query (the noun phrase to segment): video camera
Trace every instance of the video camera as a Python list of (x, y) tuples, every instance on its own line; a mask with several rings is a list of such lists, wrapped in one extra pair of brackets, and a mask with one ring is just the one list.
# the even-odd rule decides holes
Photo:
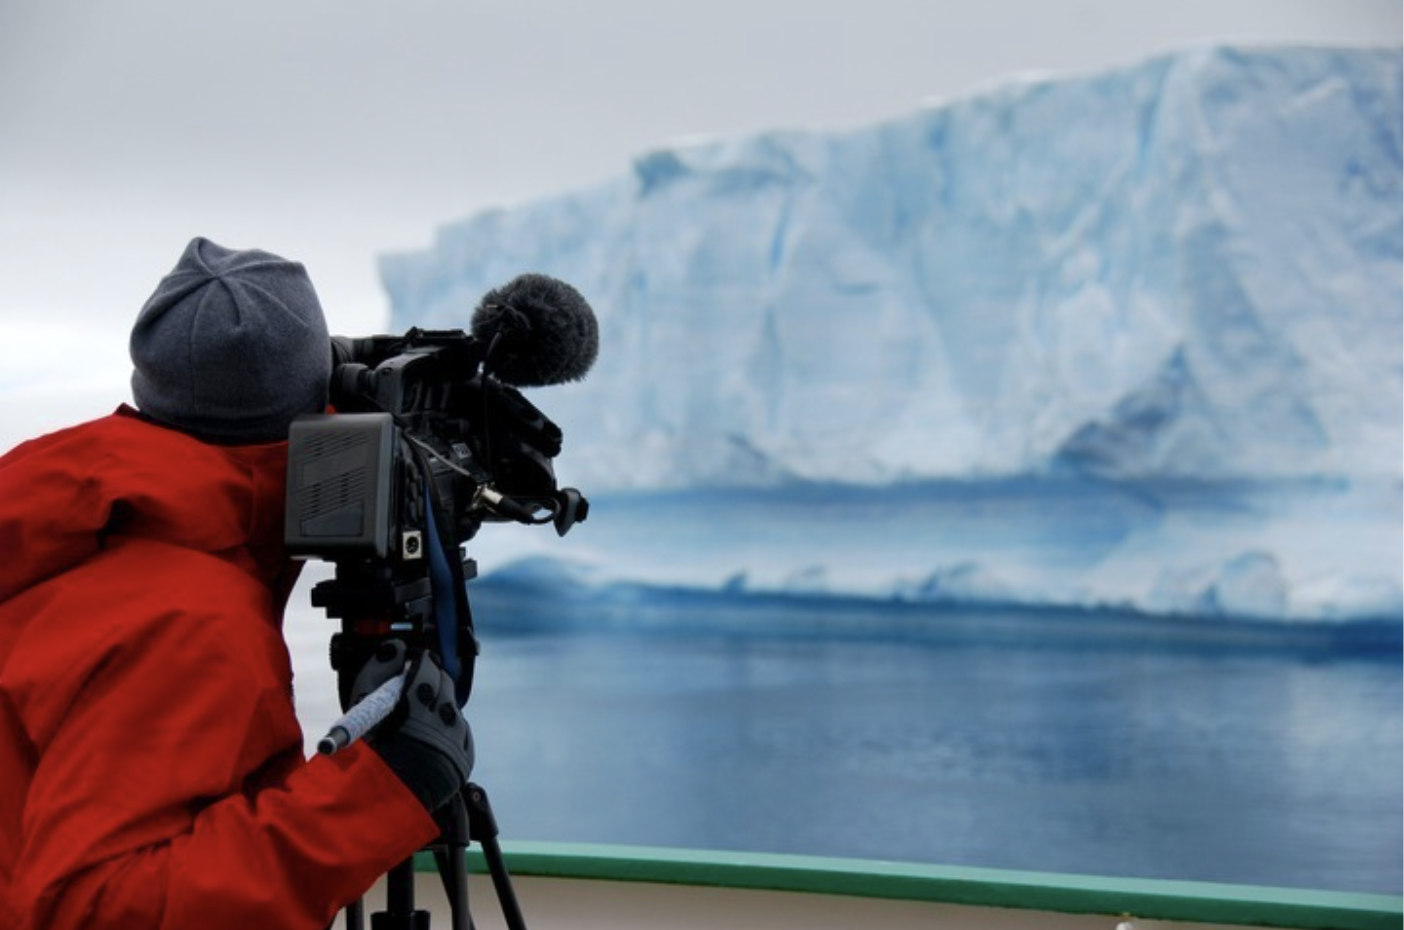
[(311, 601), (344, 624), (330, 651), (345, 709), (353, 677), (383, 639), (394, 637), (438, 653), (457, 685), (460, 704), (468, 700), (477, 648), (465, 586), (477, 569), (461, 548), (485, 522), (552, 523), (560, 536), (588, 516), (588, 502), (577, 489), (557, 487), (552, 461), (562, 449), (562, 431), (515, 389), (581, 379), (592, 365), (598, 350), (597, 324), (588, 303), (569, 285), (542, 275), (524, 275), (488, 294), (473, 315), (471, 332), (411, 329), (402, 336), (332, 339), (331, 414), (299, 417), (290, 429), (285, 538), (290, 555), (334, 562), (336, 577), (314, 587)]

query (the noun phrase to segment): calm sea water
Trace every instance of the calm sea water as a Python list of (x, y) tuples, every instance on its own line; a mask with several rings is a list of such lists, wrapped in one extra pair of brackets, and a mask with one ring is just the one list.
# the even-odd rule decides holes
[(1163, 621), (1130, 615), (983, 610), (862, 602), (645, 593), (560, 597), (479, 583), (474, 600), (484, 649), (469, 710), (480, 754), (475, 779), (489, 790), (505, 839), (603, 842), (860, 857), (1070, 873), (1152, 877), (1394, 893), (1401, 891), (1401, 668), (1398, 624), (1336, 628)]

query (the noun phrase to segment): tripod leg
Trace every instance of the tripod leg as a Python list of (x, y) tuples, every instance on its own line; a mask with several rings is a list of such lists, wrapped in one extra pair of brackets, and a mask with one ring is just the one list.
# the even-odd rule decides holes
[(468, 900), (468, 880), (466, 870), (465, 851), (470, 839), (470, 824), (464, 791), (460, 793), (435, 815), (441, 830), (441, 843), (432, 848), (446, 897), (450, 905), (453, 930), (470, 930), (473, 926)]
[(470, 835), (482, 848), (507, 927), (511, 930), (527, 930), (497, 839), (498, 829), (486, 792), (477, 784), (469, 783), (466, 790)]
[(447, 856), (449, 872), (454, 876), (454, 888), (445, 890), (449, 895), (455, 930), (472, 930), (473, 925), (468, 902), (468, 878), (466, 868), (465, 846), (459, 845), (451, 848)]
[(448, 847), (434, 849), (434, 855), (446, 897), (450, 905), (452, 926), (456, 930), (471, 930), (472, 922), (468, 901), (468, 882), (466, 868), (465, 846), (455, 844)]
[(414, 899), (414, 876), (412, 858), (396, 866), (387, 874), (387, 910), (373, 914), (371, 920), (372, 930), (429, 930), (430, 912), (416, 909)]
[(505, 923), (510, 930), (526, 930), (523, 916), (518, 902), (496, 838), (485, 838), (481, 844), (501, 907)]

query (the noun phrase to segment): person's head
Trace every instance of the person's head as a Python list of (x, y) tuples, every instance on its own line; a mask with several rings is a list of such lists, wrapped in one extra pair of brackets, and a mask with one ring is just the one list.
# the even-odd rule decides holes
[(285, 439), (292, 419), (301, 414), (322, 412), (327, 405), (331, 360), (330, 340), (319, 300), (303, 265), (260, 250), (231, 250), (196, 237), (141, 310), (131, 333), (132, 393), (137, 408), (152, 419), (207, 440), (225, 443), (260, 443)]

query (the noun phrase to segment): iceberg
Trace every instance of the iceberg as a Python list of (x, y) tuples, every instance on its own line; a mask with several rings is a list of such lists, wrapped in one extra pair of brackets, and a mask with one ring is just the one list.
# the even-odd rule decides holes
[[(652, 579), (733, 587), (773, 575), (775, 588), (1116, 605), (1160, 612), (1313, 619), (1400, 613), (1401, 448), (1404, 444), (1404, 215), (1401, 211), (1401, 50), (1204, 46), (1093, 75), (1012, 80), (875, 125), (827, 133), (790, 130), (662, 148), (639, 156), (626, 174), (595, 187), (483, 213), (440, 229), (428, 250), (382, 256), (380, 269), (396, 326), (464, 327), (483, 293), (526, 270), (572, 282), (594, 305), (602, 330), (599, 361), (587, 380), (534, 397), (567, 433), (559, 470), (564, 481), (607, 494), (728, 493), (823, 486), (907, 489), (1022, 485), (1017, 500), (1036, 510), (1101, 485), (1111, 497), (1150, 496), (1149, 514), (1112, 542), (1065, 541), (1087, 556), (1074, 572), (1028, 552), (1016, 533), (984, 533), (958, 550), (906, 544), (888, 573), (846, 579), (841, 557), (793, 540), (737, 565), (679, 545), (679, 564), (704, 565), (715, 574)], [(600, 562), (642, 565), (613, 551)], [(893, 522), (890, 547), (910, 538)]]

